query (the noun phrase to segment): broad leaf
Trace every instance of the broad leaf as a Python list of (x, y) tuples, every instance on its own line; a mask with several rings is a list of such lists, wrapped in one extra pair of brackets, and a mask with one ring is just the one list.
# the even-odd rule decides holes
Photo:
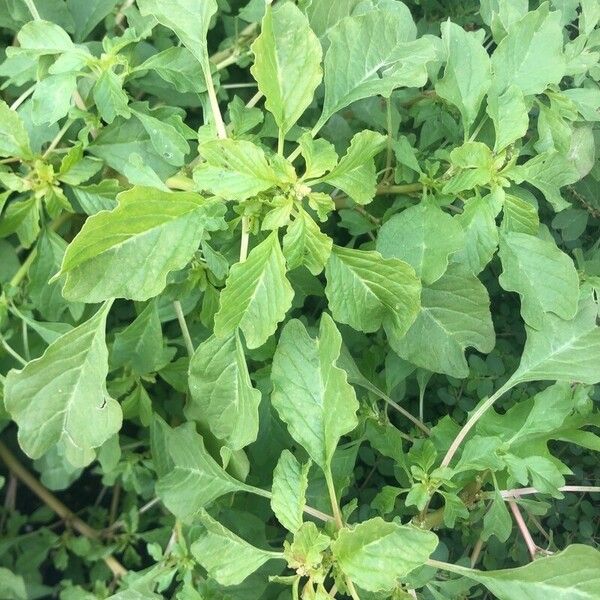
[(436, 83), (436, 90), (438, 95), (458, 108), (461, 113), (465, 133), (467, 136), (478, 114), (482, 101), (491, 84), (491, 64), (488, 54), (483, 46), (481, 36), (475, 33), (467, 32), (460, 26), (448, 21), (442, 24), (442, 37), (447, 55), (447, 62), (445, 66), (443, 78)]
[(413, 570), (425, 564), (438, 543), (438, 538), (434, 533), (411, 526), (405, 526), (376, 517), (357, 525), (350, 529), (342, 529), (332, 546), (333, 555), (343, 573), (362, 589), (372, 592), (391, 591), (400, 583), (400, 579), (405, 577)]
[(463, 212), (456, 218), (465, 231), (464, 247), (453, 255), (452, 260), (463, 264), (475, 275), (479, 274), (491, 260), (498, 246), (499, 237), (495, 219), (503, 205), (491, 194), (482, 198), (472, 198), (464, 206)]
[[(375, 95), (389, 96), (394, 89), (401, 86), (420, 87), (427, 81), (427, 63), (436, 57), (436, 48), (432, 38), (422, 38), (415, 41), (416, 29), (409, 11), (403, 3), (398, 3), (398, 10), (371, 10), (364, 14), (343, 19), (328, 32), (330, 45), (325, 57), (325, 95), (323, 113), (316, 128), (323, 125), (332, 115), (355, 101)], [(383, 70), (385, 77), (378, 75)]]
[(403, 260), (413, 266), (417, 274), (425, 284), (432, 284), (442, 276), (448, 267), (449, 257), (464, 246), (464, 232), (459, 222), (435, 206), (425, 203), (411, 207), (394, 216), (381, 227), (377, 240), (377, 250), (386, 258), (395, 258)]
[(504, 90), (500, 92), (496, 89), (492, 90), (488, 96), (487, 112), (494, 123), (496, 134), (494, 149), (498, 153), (526, 135), (529, 125), (529, 108), (524, 98), (523, 93), (517, 85), (511, 84)]
[(482, 584), (500, 600), (514, 600), (518, 598), (526, 598), (530, 600), (546, 600), (550, 598), (558, 600), (597, 600), (600, 583), (600, 552), (589, 546), (573, 544), (563, 551), (552, 556), (538, 559), (524, 567), (494, 571), (478, 571), (457, 566), (444, 564), (443, 568), (469, 578)]
[(312, 31), (304, 14), (292, 3), (285, 3), (274, 8), (268, 6), (262, 25), (261, 33), (252, 46), (256, 61), (250, 71), (258, 83), (259, 90), (264, 94), (266, 107), (273, 115), (281, 132), (284, 136), (297, 121), (312, 101), (314, 91), (321, 81), (322, 75), (321, 65), (322, 53), (321, 46), (317, 37)]
[(322, 315), (318, 339), (311, 338), (301, 321), (295, 320), (288, 322), (282, 331), (274, 357), (271, 376), (273, 384), (272, 403), (282, 420), (286, 423), (293, 438), (305, 448), (312, 460), (324, 470), (328, 470), (340, 437), (352, 431), (358, 423), (356, 415), (358, 404), (353, 388), (348, 384), (345, 372), (336, 365), (341, 350), (341, 337), (332, 319), (326, 314)]
[(332, 247), (332, 240), (320, 230), (318, 226), (309, 214), (300, 207), (293, 221), (287, 228), (283, 241), (283, 251), (289, 270), (294, 269), (303, 265), (314, 275), (318, 275), (323, 269), (330, 255)]
[(194, 180), (200, 190), (205, 190), (226, 199), (245, 200), (271, 188), (278, 184), (279, 180), (278, 174), (267, 161), (264, 151), (253, 143), (248, 141), (227, 139), (228, 140), (212, 140), (201, 145), (199, 151), (205, 161), (194, 170)]
[(392, 330), (400, 337), (404, 335), (417, 316), (420, 306), (421, 283), (410, 265), (396, 258), (384, 259), (378, 252), (357, 250), (334, 246), (326, 267), (327, 286), (325, 290), (333, 317), (339, 322), (347, 324), (358, 330), (369, 333), (376, 331), (383, 325)]
[(196, 193), (180, 192), (170, 193), (150, 188), (136, 187), (120, 194), (117, 208), (109, 212), (103, 211), (89, 218), (66, 251), (61, 270), (66, 276), (63, 294), (67, 299), (88, 302), (98, 302), (107, 298), (120, 297), (145, 301), (164, 290), (168, 274), (185, 266), (193, 256), (205, 232), (221, 228), (225, 207), (216, 201), (207, 201)]
[(207, 571), (208, 575), (224, 586), (231, 586), (239, 584), (270, 559), (283, 559), (282, 553), (262, 550), (253, 546), (226, 528), (202, 510), (198, 521), (204, 526), (204, 530), (192, 545), (191, 550), (194, 557)]
[(271, 505), (273, 511), (279, 522), (287, 529), (292, 532), (296, 532), (303, 524), (303, 513), (306, 502), (306, 492), (308, 485), (308, 475), (310, 464), (301, 465), (291, 452), (284, 450), (281, 455), (273, 473), (273, 479)]
[(457, 265), (451, 265), (445, 275), (433, 284), (423, 288), (421, 299), (421, 310), (416, 320), (404, 337), (398, 339), (391, 330), (387, 330), (391, 347), (403, 358), (430, 371), (443, 373), (460, 378), (467, 377), (469, 370), (464, 354), (466, 347), (472, 346), (483, 352), (491, 352), (495, 343), (495, 336), (490, 311), (490, 303), (487, 291), (478, 279)]
[(332, 170), (329, 174), (320, 180), (328, 183), (340, 189), (356, 202), (363, 205), (372, 201), (376, 191), (377, 179), (373, 158), (385, 147), (386, 137), (376, 132), (367, 130), (358, 133), (354, 136), (346, 154)]
[(538, 331), (527, 326), (527, 339), (519, 368), (511, 378), (514, 383), (539, 380), (560, 381), (576, 381), (588, 384), (600, 383), (600, 329), (597, 325), (598, 306), (590, 288), (583, 287), (579, 300), (579, 310), (572, 320), (566, 321), (550, 313), (546, 313)]
[(246, 490), (247, 486), (231, 477), (223, 468), (219, 466), (206, 450), (203, 439), (196, 431), (194, 423), (187, 423), (171, 430), (165, 425), (167, 433), (165, 442), (171, 467), (156, 483), (156, 493), (168, 509), (180, 519), (187, 520), (197, 517), (203, 508), (227, 493)]
[(245, 340), (249, 348), (256, 348), (262, 345), (275, 331), (279, 322), (283, 320), (291, 305), (294, 293), (286, 275), (285, 260), (281, 250), (276, 231), (251, 251), (246, 261), (234, 265), (231, 269), (224, 289), (221, 293), (219, 310), (215, 316), (215, 333), (219, 338), (227, 337), (238, 328), (244, 333)]
[(6, 379), (4, 394), (5, 407), (19, 427), (19, 442), (24, 451), (32, 458), (38, 458), (55, 445), (59, 444), (68, 461), (75, 466), (85, 466), (95, 458), (95, 450), (121, 428), (121, 410), (119, 404), (108, 395), (105, 382), (108, 371), (108, 354), (105, 342), (105, 331), (106, 319), (111, 305), (109, 301), (92, 318), (62, 336), (49, 346), (41, 357), (30, 362), (20, 371), (11, 370)]
[(5, 157), (18, 157), (22, 159), (27, 160), (32, 157), (32, 152), (30, 146), (29, 136), (22, 120), (16, 111), (10, 109), (4, 101), (0, 100), (0, 156)]
[(572, 319), (576, 314), (579, 295), (579, 277), (571, 258), (559, 249), (553, 241), (538, 238), (527, 234), (510, 232), (502, 236), (499, 254), (502, 261), (503, 271), (498, 281), (505, 290), (516, 292), (521, 296), (521, 313), (526, 323), (537, 330), (543, 326), (545, 313), (551, 312), (566, 320)]
[(208, 60), (206, 38), (212, 16), (217, 12), (217, 0), (204, 0), (200, 3), (196, 0), (138, 0), (138, 5), (142, 15), (151, 15), (161, 24), (175, 32), (177, 36), (181, 41), (195, 56), (204, 68)]
[(261, 397), (260, 392), (253, 388), (248, 371), (243, 346), (237, 333), (223, 339), (212, 336), (198, 347), (190, 361), (189, 372), (189, 383), (191, 398), (186, 407), (185, 414), (188, 419), (198, 421), (208, 427), (213, 434), (233, 450), (238, 450), (255, 441), (258, 433), (258, 408)]
[(560, 11), (549, 11), (549, 3), (544, 3), (535, 11), (529, 13), (511, 28), (507, 35), (499, 44), (492, 56), (492, 67), (494, 79), (494, 85), (501, 93), (513, 84), (520, 88), (524, 95), (540, 94), (551, 84), (558, 84), (565, 74), (565, 61), (563, 53), (563, 35), (560, 21), (561, 15)]
[(163, 338), (157, 305), (151, 301), (129, 326), (116, 334), (111, 354), (111, 366), (116, 368), (128, 365), (137, 375), (143, 375), (157, 371), (168, 363), (170, 357), (163, 347)]

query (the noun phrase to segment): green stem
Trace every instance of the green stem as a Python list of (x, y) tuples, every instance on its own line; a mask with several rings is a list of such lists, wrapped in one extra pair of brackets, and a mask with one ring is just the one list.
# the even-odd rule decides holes
[(491, 396), (479, 406), (471, 416), (455, 438), (447, 452), (441, 464), (442, 467), (447, 467), (456, 453), (461, 444), (470, 431), (490, 407), (505, 393), (512, 388), (514, 384), (511, 378), (502, 386)]
[(176, 314), (186, 347), (188, 353), (191, 359), (195, 351), (194, 346), (192, 340), (185, 318), (181, 304), (179, 300), (175, 300), (173, 303), (174, 309)]
[(383, 185), (378, 187), (376, 191), (377, 195), (386, 195), (405, 194), (418, 192), (423, 190), (423, 186), (421, 183), (413, 183), (415, 184), (391, 185)]
[(278, 136), (278, 143), (277, 152), (280, 156), (284, 156), (284, 151), (285, 135), (283, 132), (283, 130), (279, 129)]
[(242, 230), (240, 244), (240, 251), (239, 262), (243, 262), (247, 259), (249, 243), (249, 218), (246, 216), (242, 216)]
[(208, 94), (209, 102), (212, 112), (218, 138), (223, 139), (227, 139), (227, 134), (224, 122), (221, 114), (211, 73), (210, 63), (207, 58), (203, 67), (203, 72)]
[(34, 20), (42, 20), (40, 15), (33, 0), (24, 0)]
[(27, 361), (11, 347), (2, 335), (0, 333), (0, 344), (6, 351), (10, 355), (18, 362), (23, 366), (27, 365)]
[(332, 475), (330, 467), (324, 472), (328, 491), (333, 512), (334, 519), (336, 524), (337, 528), (340, 529), (344, 526), (338, 502)]
[(354, 600), (360, 600), (360, 598), (357, 592), (351, 579), (347, 577), (345, 579), (347, 587), (348, 587), (348, 591), (353, 599)]

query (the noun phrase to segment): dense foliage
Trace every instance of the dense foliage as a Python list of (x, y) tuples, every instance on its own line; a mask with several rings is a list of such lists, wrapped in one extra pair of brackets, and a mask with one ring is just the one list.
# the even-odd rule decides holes
[(600, 600), (600, 436), (600, 323), (600, 2), (596, 0), (276, 0), (0, 0), (2, 43), (0, 121), (0, 345), (3, 507), (0, 516), (0, 598), (239, 600), (412, 599)]

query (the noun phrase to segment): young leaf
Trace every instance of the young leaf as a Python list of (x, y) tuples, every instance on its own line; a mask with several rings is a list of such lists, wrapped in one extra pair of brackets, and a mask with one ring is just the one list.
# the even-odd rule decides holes
[(306, 502), (306, 492), (308, 485), (308, 474), (310, 467), (310, 461), (302, 466), (290, 451), (284, 449), (273, 473), (273, 479), (271, 505), (272, 509), (280, 523), (291, 532), (295, 532), (303, 525), (303, 512)]
[(166, 437), (165, 443), (171, 463), (169, 470), (161, 476), (156, 485), (156, 493), (170, 511), (180, 520), (189, 520), (198, 516), (202, 509), (218, 498), (228, 493), (246, 490), (247, 486), (232, 477), (214, 461), (206, 449), (202, 437), (196, 432), (194, 424), (189, 422), (174, 429), (169, 429), (165, 423)]
[(420, 307), (421, 284), (412, 267), (403, 261), (394, 258), (385, 260), (378, 252), (357, 250), (334, 246), (326, 267), (327, 286), (325, 290), (333, 317), (339, 322), (347, 324), (360, 331), (367, 332), (375, 332), (384, 324), (399, 337), (405, 334), (418, 315)]
[(222, 227), (225, 207), (217, 201), (207, 201), (198, 194), (185, 192), (164, 192), (151, 188), (135, 187), (120, 194), (118, 207), (111, 212), (101, 212), (87, 219), (82, 229), (67, 248), (61, 270), (67, 276), (63, 292), (66, 299), (87, 302), (97, 302), (109, 298), (119, 297), (145, 301), (164, 290), (169, 272), (183, 268), (193, 256), (205, 231), (211, 231)]
[(302, 180), (317, 179), (335, 167), (338, 161), (338, 157), (334, 147), (331, 143), (324, 139), (315, 139), (308, 133), (304, 133), (298, 140), (302, 156), (305, 162), (305, 173)]
[(385, 146), (386, 138), (377, 132), (366, 130), (356, 134), (353, 138), (345, 156), (340, 160), (337, 166), (332, 169), (330, 173), (320, 180), (325, 182), (342, 190), (358, 204), (368, 204), (374, 197), (376, 190), (376, 173), (373, 159)]
[(321, 65), (322, 53), (320, 42), (310, 28), (307, 19), (294, 3), (285, 3), (272, 8), (268, 6), (263, 20), (261, 34), (251, 47), (256, 59), (251, 71), (258, 84), (259, 90), (264, 94), (266, 107), (273, 115), (282, 135), (286, 134), (298, 120), (311, 102), (316, 88), (321, 81), (322, 75)]
[(190, 361), (189, 372), (189, 384), (191, 398), (185, 409), (187, 419), (199, 421), (209, 428), (211, 432), (233, 450), (239, 450), (256, 440), (258, 432), (258, 408), (261, 398), (260, 392), (253, 388), (250, 378), (242, 344), (238, 334), (235, 333), (224, 339), (212, 336), (198, 347)]
[[(436, 48), (431, 37), (422, 38), (415, 41), (416, 29), (409, 10), (400, 3), (397, 10), (371, 10), (364, 14), (341, 19), (328, 33), (330, 45), (325, 57), (325, 95), (323, 113), (316, 128), (320, 127), (334, 114), (355, 101), (379, 94), (388, 97), (394, 89), (401, 86), (420, 87), (427, 81), (427, 64), (437, 56)], [(385, 78), (379, 75), (380, 70), (385, 72)]]
[(157, 118), (140, 111), (135, 110), (134, 114), (139, 119), (149, 136), (153, 146), (158, 154), (167, 162), (175, 166), (180, 166), (184, 164), (186, 155), (190, 152), (189, 144), (177, 129), (168, 123), (164, 122)]
[[(464, 232), (459, 222), (436, 207), (425, 202), (411, 207), (394, 216), (381, 227), (377, 240), (377, 249), (384, 258), (397, 258), (410, 264), (425, 284), (431, 284), (438, 280), (446, 271), (450, 256), (462, 248), (464, 243)], [(443, 231), (444, 235), (439, 234)]]
[(526, 323), (533, 328), (540, 329), (543, 325), (545, 313), (551, 312), (566, 320), (572, 319), (576, 315), (579, 296), (579, 278), (572, 259), (560, 250), (553, 241), (542, 239), (527, 234), (510, 232), (503, 235), (501, 239), (499, 255), (502, 261), (503, 271), (499, 278), (499, 283), (505, 290), (516, 292), (521, 296), (521, 313)]
[(458, 25), (448, 21), (442, 24), (442, 38), (448, 56), (443, 78), (436, 83), (436, 91), (439, 96), (456, 106), (461, 113), (465, 135), (467, 136), (475, 120), (484, 97), (491, 85), (491, 62), (478, 34), (466, 31)]
[(123, 88), (123, 80), (113, 70), (109, 68), (102, 73), (94, 85), (93, 92), (94, 101), (101, 117), (106, 123), (112, 123), (118, 115), (127, 118), (130, 116), (130, 110), (128, 106), (128, 97)]
[(527, 327), (527, 339), (519, 367), (510, 380), (516, 383), (541, 380), (556, 381), (577, 381), (591, 385), (600, 382), (600, 370), (598, 366), (600, 359), (600, 329), (597, 325), (598, 306), (594, 298), (592, 290), (587, 286), (581, 289), (579, 301), (579, 310), (572, 320), (566, 321), (550, 313), (545, 314), (539, 330)]
[(219, 338), (227, 337), (238, 328), (242, 330), (248, 348), (256, 348), (262, 345), (275, 331), (279, 322), (283, 320), (291, 305), (294, 293), (286, 275), (285, 260), (280, 247), (277, 232), (273, 233), (251, 251), (246, 261), (234, 265), (231, 269), (224, 289), (221, 294), (219, 310), (215, 316), (215, 333)]
[(352, 431), (358, 423), (356, 413), (358, 406), (354, 390), (347, 382), (346, 373), (336, 365), (341, 350), (341, 337), (330, 315), (322, 314), (318, 338), (312, 339), (302, 323), (296, 319), (288, 322), (282, 331), (274, 357), (271, 377), (273, 384), (272, 403), (282, 420), (286, 423), (293, 438), (305, 448), (312, 460), (324, 470), (328, 470), (340, 437)]
[(213, 140), (206, 142), (200, 146), (199, 151), (205, 161), (194, 170), (194, 180), (200, 190), (205, 190), (223, 198), (243, 201), (275, 186), (279, 183), (278, 174), (267, 161), (264, 151), (250, 141), (226, 139), (227, 140)]
[(332, 239), (322, 232), (309, 214), (300, 207), (293, 221), (288, 227), (283, 239), (283, 253), (286, 259), (288, 269), (292, 270), (303, 265), (314, 275), (318, 275), (323, 269), (331, 253), (332, 245)]
[(438, 543), (438, 538), (434, 533), (411, 526), (400, 525), (395, 522), (386, 522), (380, 516), (361, 523), (351, 529), (343, 528), (332, 545), (333, 555), (343, 573), (362, 589), (372, 592), (385, 591), (390, 592), (399, 584), (399, 580), (405, 577), (413, 570), (425, 564)]
[(483, 529), (480, 536), (483, 541), (487, 541), (493, 534), (500, 542), (506, 542), (510, 536), (512, 529), (512, 520), (505, 501), (499, 492), (496, 491), (487, 512), (484, 517), (483, 522)]
[(108, 395), (105, 381), (108, 371), (108, 354), (105, 342), (105, 331), (106, 319), (112, 303), (108, 302), (90, 319), (62, 336), (49, 346), (41, 357), (30, 362), (20, 371), (11, 370), (7, 376), (4, 391), (5, 407), (19, 427), (19, 442), (24, 451), (32, 458), (38, 458), (58, 443), (67, 459), (74, 466), (87, 466), (95, 457), (95, 450), (120, 429), (122, 417), (119, 404)]
[(390, 345), (400, 357), (432, 372), (445, 373), (454, 377), (462, 378), (468, 375), (469, 369), (464, 354), (466, 347), (472, 346), (483, 352), (491, 352), (495, 343), (495, 336), (489, 307), (490, 303), (487, 291), (477, 278), (466, 272), (462, 266), (451, 265), (443, 277), (431, 285), (423, 288), (421, 299), (421, 310), (416, 320), (404, 337), (398, 339), (391, 330), (387, 329)]
[(191, 545), (191, 552), (196, 559), (207, 571), (208, 575), (224, 586), (231, 586), (239, 584), (255, 571), (268, 561), (272, 559), (283, 559), (282, 553), (263, 550), (255, 547), (233, 533), (211, 517), (206, 511), (202, 511), (199, 518), (200, 523), (204, 526), (204, 530), (196, 541)]
[(538, 559), (524, 567), (485, 572), (444, 564), (444, 568), (482, 584), (500, 600), (514, 600), (518, 598), (526, 598), (532, 600), (546, 600), (550, 598), (558, 600), (596, 600), (598, 596), (597, 591), (600, 585), (600, 552), (589, 546), (573, 544), (561, 552), (552, 556)]

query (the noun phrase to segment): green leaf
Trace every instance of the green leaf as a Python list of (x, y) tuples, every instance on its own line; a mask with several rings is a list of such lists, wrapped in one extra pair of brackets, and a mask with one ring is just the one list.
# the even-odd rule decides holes
[(163, 421), (163, 428), (166, 432), (165, 446), (170, 460), (169, 468), (160, 478), (156, 485), (156, 493), (168, 509), (179, 519), (188, 521), (198, 517), (202, 510), (216, 499), (228, 493), (247, 490), (247, 486), (230, 476), (222, 467), (218, 465), (205, 448), (203, 438), (196, 432), (194, 424), (189, 422), (171, 430)]
[[(425, 284), (431, 284), (438, 280), (446, 271), (450, 256), (462, 248), (464, 243), (464, 232), (459, 222), (435, 206), (424, 203), (409, 208), (394, 216), (381, 227), (377, 240), (377, 250), (386, 258), (395, 258), (403, 260), (413, 266), (417, 274)], [(444, 235), (439, 235), (442, 230)]]
[(600, 359), (600, 329), (597, 325), (598, 306), (589, 287), (583, 287), (580, 294), (578, 312), (572, 320), (566, 321), (550, 313), (545, 314), (539, 330), (527, 327), (527, 339), (519, 367), (510, 380), (514, 383), (543, 380), (554, 381), (576, 381), (591, 385), (600, 382), (600, 371), (598, 367)]
[(297, 140), (300, 147), (301, 153), (305, 161), (305, 173), (303, 177), (304, 180), (317, 179), (335, 167), (338, 161), (338, 157), (334, 147), (331, 143), (324, 139), (314, 139), (309, 133), (305, 133)]
[(483, 541), (487, 541), (493, 534), (500, 542), (506, 542), (510, 536), (512, 529), (512, 520), (509, 512), (506, 506), (506, 503), (501, 494), (496, 491), (487, 512), (484, 517), (483, 522), (483, 528), (480, 536)]
[(119, 404), (108, 395), (105, 382), (108, 371), (108, 354), (105, 342), (105, 331), (106, 319), (112, 303), (108, 302), (90, 319), (62, 336), (47, 348), (41, 357), (30, 362), (20, 371), (11, 370), (6, 378), (4, 402), (7, 410), (19, 427), (19, 442), (24, 451), (32, 458), (38, 458), (55, 445), (59, 445), (68, 461), (75, 466), (87, 466), (95, 457), (94, 449), (100, 446), (121, 428), (121, 410)]
[(24, 25), (18, 33), (17, 38), (19, 45), (19, 49), (11, 49), (10, 54), (22, 52), (36, 56), (58, 54), (71, 51), (74, 47), (72, 40), (64, 29), (58, 25), (49, 21), (39, 20), (32, 20)]
[(24, 580), (22, 576), (15, 574), (5, 567), (0, 567), (0, 597), (6, 598), (8, 600), (27, 600), (29, 596), (28, 595)]
[(494, 123), (496, 134), (494, 149), (497, 154), (526, 135), (529, 125), (529, 108), (524, 98), (523, 93), (517, 85), (511, 84), (504, 90), (500, 92), (495, 89), (488, 94), (487, 112)]
[(565, 60), (563, 52), (563, 36), (560, 11), (549, 11), (549, 3), (543, 3), (536, 11), (530, 12), (511, 27), (492, 55), (492, 69), (495, 87), (501, 93), (514, 83), (525, 96), (542, 93), (550, 84), (558, 84), (565, 74)]
[(309, 214), (304, 209), (299, 208), (294, 220), (288, 227), (283, 239), (283, 253), (287, 263), (288, 269), (292, 270), (303, 265), (315, 276), (322, 271), (331, 253), (332, 241), (330, 237), (323, 233)]
[(573, 544), (563, 551), (552, 556), (538, 559), (526, 566), (510, 569), (483, 572), (445, 564), (443, 568), (483, 584), (499, 600), (514, 600), (518, 598), (526, 598), (532, 600), (574, 600), (596, 600), (598, 596), (597, 590), (600, 585), (600, 552), (589, 546)]
[(321, 319), (319, 337), (315, 339), (310, 336), (302, 323), (297, 320), (290, 320), (282, 331), (274, 357), (271, 376), (273, 387), (271, 400), (281, 419), (286, 423), (293, 438), (305, 448), (312, 460), (324, 470), (328, 470), (340, 437), (352, 431), (358, 424), (356, 413), (358, 406), (354, 390), (347, 382), (346, 374), (336, 363), (340, 355), (341, 337), (332, 319), (325, 312)]
[(217, 12), (217, 0), (204, 0), (200, 3), (195, 0), (138, 0), (137, 4), (143, 16), (152, 15), (159, 23), (172, 30), (186, 47), (191, 51), (204, 68), (207, 66), (208, 59), (206, 38), (212, 16)]
[(94, 29), (113, 9), (117, 4), (119, 0), (92, 0), (84, 4), (77, 0), (67, 0), (67, 5), (75, 23), (75, 41), (80, 42), (84, 40)]
[(325, 182), (342, 190), (354, 201), (363, 205), (371, 202), (376, 193), (377, 179), (373, 158), (385, 147), (386, 137), (374, 131), (365, 130), (358, 133), (354, 136), (345, 155), (331, 172), (320, 180)]
[[(392, 91), (400, 86), (421, 87), (427, 80), (427, 63), (436, 58), (437, 48), (431, 35), (415, 41), (416, 30), (411, 14), (404, 4), (398, 2), (396, 10), (370, 10), (365, 14), (341, 19), (328, 33), (330, 45), (325, 57), (325, 95), (323, 113), (316, 127), (320, 127), (334, 114), (355, 101), (377, 95), (389, 97)], [(386, 76), (380, 77), (379, 72), (384, 72)]]
[(467, 377), (469, 372), (468, 364), (463, 354), (467, 347), (472, 346), (483, 352), (491, 352), (495, 343), (495, 336), (490, 311), (490, 303), (487, 291), (478, 279), (457, 265), (451, 265), (443, 277), (430, 286), (423, 287), (421, 298), (421, 310), (416, 320), (404, 337), (398, 339), (391, 330), (386, 330), (391, 347), (400, 357), (432, 372), (443, 373), (459, 378)]
[(131, 367), (134, 373), (141, 376), (158, 371), (169, 361), (169, 354), (165, 353), (161, 325), (158, 312), (158, 308), (155, 302), (150, 302), (140, 314), (135, 318), (133, 322), (124, 329), (116, 334), (111, 355), (111, 367), (118, 368), (127, 365)]
[(177, 129), (168, 123), (145, 113), (135, 110), (134, 114), (139, 119), (150, 138), (152, 144), (157, 153), (167, 162), (175, 166), (181, 166), (184, 164), (186, 155), (190, 152), (190, 146), (186, 140)]
[(17, 157), (28, 161), (32, 156), (28, 132), (23, 121), (16, 111), (10, 109), (4, 101), (0, 99), (0, 156), (5, 157)]
[(232, 265), (225, 287), (221, 293), (219, 310), (215, 316), (215, 334), (221, 338), (226, 337), (239, 328), (244, 334), (246, 343), (249, 348), (256, 348), (262, 345), (275, 331), (279, 322), (283, 320), (291, 305), (294, 294), (293, 289), (286, 277), (285, 260), (280, 247), (277, 232), (273, 233), (251, 251), (246, 261)]
[(111, 69), (106, 69), (100, 76), (96, 82), (93, 89), (93, 98), (101, 118), (107, 123), (112, 123), (118, 115), (127, 118), (130, 116), (130, 110), (128, 106), (128, 97), (123, 88), (123, 80)]
[(185, 414), (188, 419), (198, 421), (209, 428), (211, 432), (233, 450), (239, 450), (256, 440), (259, 425), (258, 410), (262, 394), (252, 386), (242, 344), (239, 335), (235, 333), (224, 339), (212, 336), (198, 347), (190, 361), (189, 372), (189, 384), (191, 398), (185, 409)]
[(495, 219), (501, 209), (502, 205), (493, 194), (481, 198), (475, 197), (466, 202), (462, 213), (456, 217), (465, 232), (464, 247), (453, 255), (452, 260), (464, 265), (471, 272), (475, 275), (479, 274), (491, 260), (498, 246), (499, 237)]
[(61, 273), (66, 274), (66, 281), (63, 291), (64, 298), (86, 302), (98, 302), (108, 298), (120, 297), (143, 301), (158, 294), (164, 289), (168, 273), (183, 268), (193, 256), (205, 232), (221, 228), (225, 207), (217, 201), (204, 199), (199, 194), (184, 192), (171, 193), (144, 187), (135, 187), (119, 195), (117, 208), (109, 212), (103, 211), (87, 219), (81, 230), (68, 247), (62, 264)]
[(239, 584), (269, 560), (283, 558), (281, 553), (263, 550), (253, 546), (229, 530), (212, 518), (203, 510), (199, 517), (199, 521), (204, 526), (204, 530), (190, 548), (195, 559), (207, 570), (208, 575), (224, 586), (231, 586)]
[(435, 87), (438, 95), (458, 108), (461, 113), (464, 129), (467, 136), (478, 114), (482, 101), (491, 85), (491, 63), (488, 54), (483, 46), (481, 37), (478, 33), (468, 32), (458, 25), (448, 21), (442, 24), (442, 37), (447, 55), (447, 61), (442, 79), (437, 82)]
[(572, 162), (558, 152), (541, 153), (524, 164), (512, 167), (507, 174), (517, 183), (525, 181), (538, 188), (547, 200), (557, 212), (569, 207), (570, 203), (563, 199), (560, 193), (560, 188), (569, 184), (575, 183), (581, 179), (581, 175)]
[(540, 224), (537, 209), (532, 203), (517, 196), (506, 194), (504, 201), (502, 226), (506, 230), (535, 236), (538, 233)]
[(400, 337), (405, 334), (418, 315), (420, 307), (421, 284), (412, 267), (407, 263), (395, 258), (385, 260), (378, 252), (357, 250), (338, 246), (334, 246), (326, 267), (327, 286), (325, 291), (329, 302), (329, 307), (335, 320), (367, 333), (377, 331), (383, 324)]
[(306, 502), (306, 492), (308, 485), (308, 474), (310, 467), (310, 461), (302, 466), (290, 451), (283, 450), (273, 473), (273, 478), (271, 506), (279, 522), (290, 532), (296, 532), (303, 524), (303, 512)]
[(322, 53), (321, 46), (318, 39), (312, 31), (304, 14), (292, 3), (285, 3), (272, 8), (268, 5), (262, 24), (261, 34), (251, 47), (256, 59), (250, 71), (258, 83), (259, 90), (264, 94), (266, 107), (273, 115), (282, 135), (286, 134), (298, 120), (310, 104), (315, 90), (321, 81), (322, 75), (321, 65)]
[(206, 142), (199, 147), (199, 151), (205, 161), (196, 168), (193, 174), (194, 180), (200, 190), (205, 190), (223, 198), (243, 201), (275, 186), (279, 183), (278, 174), (268, 162), (263, 150), (250, 141), (226, 139), (227, 140), (213, 140)]
[(420, 566), (424, 565), (438, 544), (438, 538), (434, 533), (411, 526), (400, 525), (395, 522), (387, 522), (377, 516), (350, 529), (342, 528), (332, 546), (332, 551), (339, 567), (358, 587), (371, 592), (385, 591), (390, 592), (399, 584), (401, 579)]
[(499, 278), (500, 285), (507, 291), (517, 292), (521, 298), (521, 314), (528, 325), (539, 330), (543, 326), (545, 312), (551, 312), (566, 320), (572, 319), (576, 315), (579, 296), (579, 277), (572, 259), (559, 249), (553, 240), (542, 239), (523, 233), (508, 232), (501, 237), (499, 255), (502, 262), (503, 271)]
[(67, 244), (60, 236), (50, 229), (45, 229), (39, 237), (36, 248), (36, 256), (29, 270), (29, 294), (34, 303), (36, 308), (45, 319), (52, 321), (59, 321), (67, 308), (78, 317), (83, 309), (83, 305), (70, 303), (64, 300), (61, 293), (61, 289), (64, 282), (64, 276), (60, 277), (58, 281), (49, 281), (57, 272), (63, 259)]
[(189, 92), (198, 94), (206, 91), (206, 86), (203, 78), (198, 77), (198, 64), (196, 58), (187, 48), (178, 46), (169, 48), (152, 56), (135, 68), (135, 72), (148, 71), (159, 76), (168, 83), (174, 86), (177, 91), (183, 93)]

